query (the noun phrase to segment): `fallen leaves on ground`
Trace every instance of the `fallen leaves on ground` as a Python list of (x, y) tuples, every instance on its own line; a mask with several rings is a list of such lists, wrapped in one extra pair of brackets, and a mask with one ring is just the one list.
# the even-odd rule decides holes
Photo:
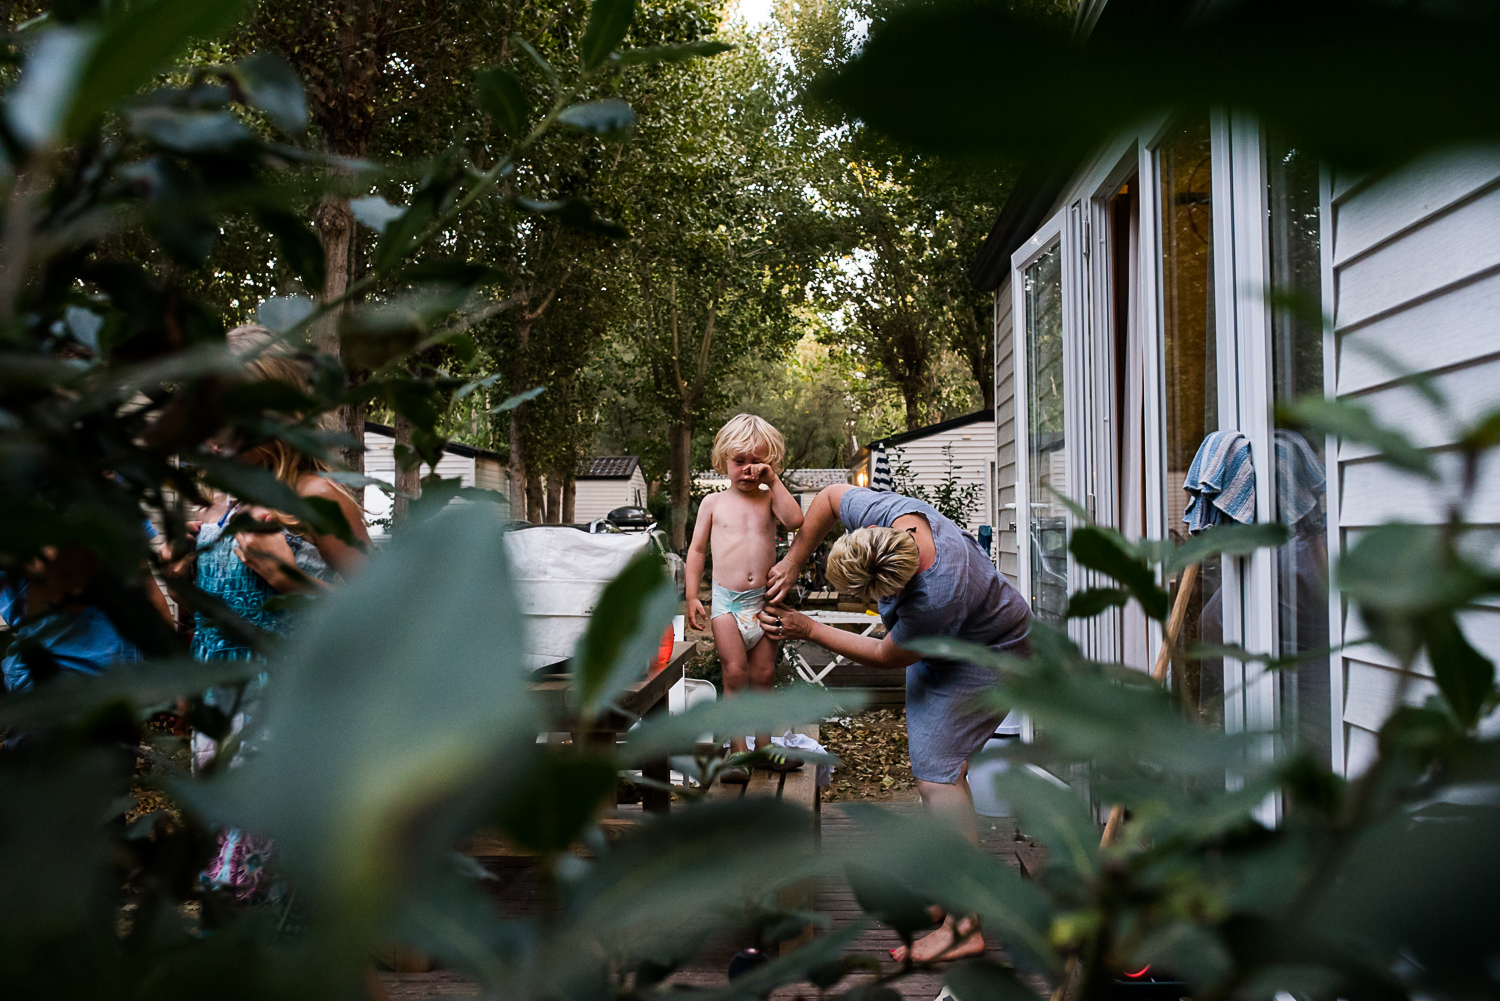
[(915, 788), (909, 757), (904, 707), (872, 708), (845, 720), (824, 722), (820, 727), (821, 741), (830, 751), (842, 759), (843, 765), (834, 772), (831, 788), (824, 792), (824, 802), (902, 799), (911, 798), (906, 793)]

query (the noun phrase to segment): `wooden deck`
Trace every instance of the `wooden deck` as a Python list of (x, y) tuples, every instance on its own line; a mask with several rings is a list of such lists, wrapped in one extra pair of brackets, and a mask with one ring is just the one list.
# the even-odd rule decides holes
[[(538, 913), (540, 885), (532, 859), (487, 854), (479, 860), (499, 878), (494, 885), (497, 905), (510, 916), (528, 916)], [(469, 998), (479, 996), (477, 985), (441, 968), (427, 973), (381, 973), (391, 1001), (424, 1001), (446, 997)], [(729, 933), (710, 943), (693, 965), (675, 975), (670, 982), (686, 987), (709, 988), (726, 985), (728, 960), (738, 949), (754, 944), (747, 935)], [(1015, 841), (1013, 821), (980, 818), (981, 843), (993, 856), (1033, 872), (1040, 861), (1040, 850), (1025, 841)], [(859, 915), (858, 907), (843, 880), (826, 880), (814, 888), (814, 908), (830, 917), (834, 928), (845, 927)], [(822, 806), (822, 835), (825, 846), (845, 845), (858, 838), (857, 828), (836, 803)], [(879, 925), (866, 930), (856, 941), (851, 952), (892, 965), (887, 950), (900, 943), (895, 933)], [(917, 973), (896, 985), (903, 998), (913, 1001), (933, 1001), (941, 991), (941, 973)], [(814, 993), (805, 985), (782, 988), (772, 998), (789, 999)], [(897, 804), (887, 808), (908, 811), (920, 810), (916, 804)], [(997, 958), (1003, 955), (991, 939), (986, 955)], [(620, 807), (621, 816), (629, 815), (630, 807)]]

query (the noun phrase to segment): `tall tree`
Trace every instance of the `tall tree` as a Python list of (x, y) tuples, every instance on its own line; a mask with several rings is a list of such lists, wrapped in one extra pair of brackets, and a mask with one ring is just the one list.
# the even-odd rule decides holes
[(828, 234), (800, 182), (792, 124), (782, 113), (774, 57), (751, 36), (734, 37), (739, 48), (714, 60), (694, 64), (664, 83), (640, 128), (640, 161), (632, 191), (631, 226), (639, 235), (626, 262), (629, 287), (638, 307), (625, 329), (641, 381), (635, 391), (635, 402), (666, 431), (666, 474), (671, 493), (671, 537), (676, 548), (685, 546), (695, 441), (704, 418), (740, 389), (732, 380), (743, 358), (788, 348), (799, 338), (797, 309), (827, 247)]

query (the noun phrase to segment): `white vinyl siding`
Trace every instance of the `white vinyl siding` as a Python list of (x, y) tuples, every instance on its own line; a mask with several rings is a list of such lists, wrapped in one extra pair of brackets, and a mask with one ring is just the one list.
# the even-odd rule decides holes
[[(394, 439), (384, 434), (367, 431), (365, 435), (364, 475), (390, 483), (395, 483)], [(476, 458), (445, 452), (439, 460), (437, 471), (440, 476), (447, 479), (458, 478), (464, 487), (476, 486)], [(363, 500), (367, 521), (375, 521), (391, 517), (391, 497), (378, 487), (364, 487)], [(430, 475), (433, 469), (424, 462), (419, 469), (422, 477)], [(386, 533), (377, 526), (371, 534), (378, 537)]]
[(1010, 283), (1008, 279), (996, 291), (995, 347), (994, 351), (995, 373), (995, 470), (996, 496), (994, 500), (995, 533), (999, 570), (1014, 581), (1017, 574), (1018, 547), (1016, 529), (1016, 499), (1014, 369), (1012, 337), (1013, 313), (1011, 306)]
[[(1500, 405), (1500, 148), (1491, 147), (1430, 155), (1380, 177), (1334, 177), (1330, 221), (1334, 332), (1337, 342), (1336, 393), (1369, 405), (1383, 423), (1398, 428), (1433, 454), (1453, 482), (1452, 426), (1388, 367), (1391, 360), (1408, 372), (1427, 374), (1452, 403), (1458, 417), (1466, 420)], [(1347, 548), (1359, 530), (1390, 520), (1436, 522), (1444, 516), (1447, 497), (1440, 488), (1379, 463), (1368, 448), (1343, 442), (1337, 452), (1339, 542)], [(1345, 771), (1357, 775), (1375, 754), (1375, 733), (1400, 699), (1417, 705), (1434, 691), (1429, 665), (1420, 661), (1405, 680), (1389, 655), (1362, 645), (1346, 649), (1339, 657), (1343, 686), (1342, 722)], [(1500, 462), (1484, 466), (1468, 520), (1475, 524), (1500, 526)], [(1469, 641), (1492, 658), (1500, 656), (1500, 609), (1466, 613), (1461, 621)], [(1355, 640), (1365, 632), (1353, 611), (1345, 608), (1341, 635)]]
[(508, 470), (497, 459), (477, 457), (475, 461), (474, 485), (481, 489), (486, 489), (506, 494), (508, 485)]
[(584, 523), (605, 517), (613, 509), (629, 506), (645, 507), (648, 486), (638, 465), (629, 478), (580, 478), (575, 481), (575, 503), (574, 518), (576, 523)]
[(995, 423), (987, 420), (933, 433), (918, 439), (891, 445), (889, 451), (893, 468), (900, 459), (907, 463), (916, 482), (932, 492), (948, 477), (948, 464), (943, 449), (949, 444), (953, 445), (954, 478), (960, 482), (978, 484), (980, 491), (968, 522), (963, 526), (975, 533), (981, 524), (988, 524), (992, 507), (989, 485), (991, 463), (995, 460)]

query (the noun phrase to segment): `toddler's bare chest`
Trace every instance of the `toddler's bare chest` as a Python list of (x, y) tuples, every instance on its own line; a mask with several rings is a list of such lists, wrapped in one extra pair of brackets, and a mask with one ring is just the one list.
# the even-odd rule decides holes
[(728, 534), (761, 536), (770, 534), (772, 530), (769, 510), (759, 505), (747, 504), (738, 504), (731, 506), (722, 506), (714, 514), (714, 530)]

